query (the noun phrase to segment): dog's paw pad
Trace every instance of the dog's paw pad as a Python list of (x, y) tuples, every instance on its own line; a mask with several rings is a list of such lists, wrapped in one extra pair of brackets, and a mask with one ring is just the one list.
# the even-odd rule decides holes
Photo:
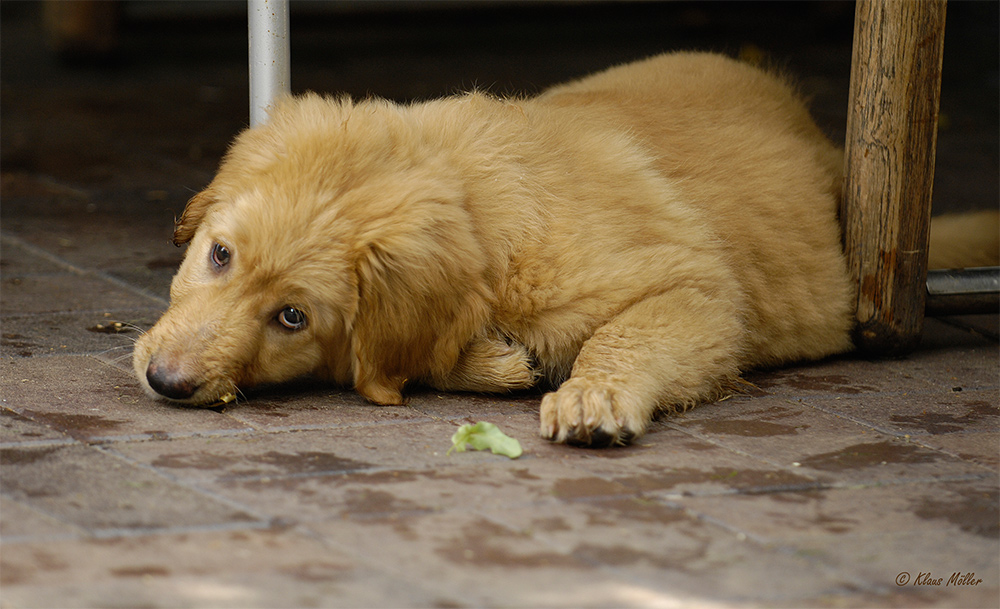
[(570, 379), (555, 392), (544, 395), (541, 407), (541, 435), (547, 439), (572, 445), (596, 448), (627, 444), (642, 434), (648, 422), (635, 398), (626, 392), (612, 387), (607, 384), (578, 379)]

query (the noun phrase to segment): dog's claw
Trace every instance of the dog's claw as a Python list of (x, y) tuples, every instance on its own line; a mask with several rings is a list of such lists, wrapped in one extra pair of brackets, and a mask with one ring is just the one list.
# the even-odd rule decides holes
[(547, 439), (575, 446), (600, 448), (617, 445), (627, 445), (641, 434), (645, 424), (640, 413), (630, 412), (628, 396), (605, 385), (580, 379), (570, 379), (556, 392), (548, 394), (543, 398), (541, 412), (541, 435)]

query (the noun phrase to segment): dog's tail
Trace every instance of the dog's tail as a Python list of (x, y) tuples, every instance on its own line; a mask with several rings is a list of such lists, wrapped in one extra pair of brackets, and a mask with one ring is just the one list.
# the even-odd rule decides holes
[(943, 215), (932, 219), (930, 229), (930, 240), (928, 262), (928, 269), (939, 269), (1000, 266), (1000, 211), (992, 210), (975, 212)]

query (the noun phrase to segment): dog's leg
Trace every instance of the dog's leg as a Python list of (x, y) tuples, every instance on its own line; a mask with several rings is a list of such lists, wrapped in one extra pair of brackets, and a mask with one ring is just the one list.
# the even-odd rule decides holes
[(502, 393), (531, 387), (539, 381), (540, 374), (532, 364), (532, 359), (525, 347), (519, 344), (509, 344), (502, 340), (477, 337), (466, 346), (455, 366), (447, 375), (429, 380), (430, 385), (442, 391), (464, 391), (494, 393)]
[(722, 293), (683, 288), (643, 300), (631, 306), (596, 331), (582, 348), (574, 364), (571, 376), (556, 392), (545, 395), (541, 407), (541, 436), (557, 441), (586, 446), (603, 446), (626, 443), (643, 434), (658, 408), (682, 410), (700, 401), (712, 398), (737, 376), (743, 326), (736, 302)]

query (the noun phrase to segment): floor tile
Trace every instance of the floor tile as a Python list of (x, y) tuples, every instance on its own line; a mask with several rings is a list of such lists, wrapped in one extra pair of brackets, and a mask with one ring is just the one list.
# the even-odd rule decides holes
[[(975, 479), (944, 483), (892, 484), (871, 488), (844, 488), (775, 493), (751, 496), (683, 498), (675, 504), (741, 532), (767, 547), (782, 547), (796, 555), (812, 558), (833, 570), (852, 577), (869, 589), (882, 592), (898, 589), (936, 603), (945, 599), (959, 606), (982, 606), (982, 601), (1000, 590), (994, 576), (1000, 567), (1000, 541), (998, 537), (997, 488), (991, 479)], [(905, 572), (915, 579), (921, 572), (937, 572), (949, 578), (953, 572), (976, 572), (983, 581), (980, 587), (924, 587), (910, 581), (898, 586), (896, 578)]]
[(134, 290), (130, 290), (96, 275), (82, 275), (67, 273), (56, 275), (37, 275), (12, 278), (6, 281), (0, 299), (0, 307), (5, 313), (10, 312), (26, 313), (34, 316), (39, 324), (49, 323), (54, 313), (83, 312), (100, 314), (109, 311), (140, 309), (151, 305), (150, 299)]
[(833, 401), (816, 402), (817, 407), (834, 414), (842, 415), (898, 436), (920, 436), (962, 432), (977, 432), (996, 429), (1000, 412), (1000, 388), (963, 391), (942, 391), (858, 399), (843, 398)]
[(162, 438), (203, 433), (239, 433), (251, 430), (246, 424), (211, 410), (179, 407), (158, 402), (145, 395), (133, 376), (93, 358), (84, 356), (55, 357), (0, 360), (0, 377), (7, 388), (4, 395), (5, 407), (30, 420), (41, 423), (77, 439), (92, 442), (110, 441), (123, 439)]
[[(84, 529), (93, 534), (106, 535), (117, 534), (122, 531), (197, 528), (234, 524), (246, 525), (259, 522), (259, 518), (239, 506), (174, 483), (146, 468), (137, 467), (95, 448), (81, 445), (4, 448), (0, 454), (4, 467), (3, 494), (43, 514)], [(23, 531), (21, 535), (35, 535), (33, 531)]]
[(411, 581), (394, 581), (388, 575), (310, 537), (307, 532), (277, 528), (137, 536), (111, 539), (61, 541), (43, 547), (23, 543), (4, 546), (2, 575), (5, 601), (15, 606), (108, 607), (189, 607), (430, 606), (447, 600)]
[[(85, 533), (85, 529), (34, 509), (28, 505), (19, 501), (0, 496), (0, 538), (5, 545), (20, 540), (26, 540), (43, 541), (53, 539), (73, 538), (80, 537)], [(4, 575), (0, 574), (0, 580)]]
[(111, 361), (119, 361), (130, 369), (132, 347), (140, 332), (151, 326), (159, 317), (159, 309), (146, 308), (119, 310), (108, 309), (99, 311), (16, 315), (5, 315), (3, 319), (3, 332), (0, 341), (0, 353), (13, 357), (30, 357), (88, 353), (99, 354)]
[(946, 434), (922, 437), (918, 439), (919, 443), (941, 450), (962, 459), (980, 464), (996, 471), (1000, 470), (1000, 433), (992, 431), (990, 432), (968, 434), (964, 433)]

